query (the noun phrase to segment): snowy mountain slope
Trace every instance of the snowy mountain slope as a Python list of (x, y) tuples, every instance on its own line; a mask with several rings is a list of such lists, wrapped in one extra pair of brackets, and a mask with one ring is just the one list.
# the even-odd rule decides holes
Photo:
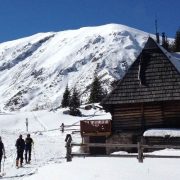
[(60, 105), (61, 99), (66, 85), (68, 84), (71, 90), (75, 85), (80, 92), (82, 100), (86, 101), (95, 70), (96, 70), (104, 83), (104, 87), (109, 91), (110, 82), (115, 79), (120, 79), (129, 65), (133, 62), (140, 52), (149, 35), (148, 33), (125, 26), (116, 24), (109, 24), (104, 26), (94, 27), (87, 27), (76, 30), (71, 30), (54, 33), (55, 32), (37, 34), (30, 37), (25, 38), (0, 44), (0, 93), (1, 101), (0, 105), (1, 111), (8, 110), (26, 110), (49, 109), (57, 107)]

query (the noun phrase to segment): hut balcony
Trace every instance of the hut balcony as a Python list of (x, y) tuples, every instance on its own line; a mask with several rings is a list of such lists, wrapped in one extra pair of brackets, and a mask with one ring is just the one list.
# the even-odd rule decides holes
[(106, 136), (106, 137), (110, 135), (111, 133), (111, 120), (83, 120), (81, 121), (80, 122), (80, 129), (82, 138), (84, 136)]

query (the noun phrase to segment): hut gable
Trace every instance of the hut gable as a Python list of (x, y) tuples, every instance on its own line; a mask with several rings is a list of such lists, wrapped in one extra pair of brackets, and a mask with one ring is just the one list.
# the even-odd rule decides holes
[(172, 61), (170, 55), (151, 38), (149, 38), (142, 51), (130, 68), (122, 80), (118, 84), (116, 88), (102, 101), (102, 105), (104, 106), (120, 104), (127, 104), (138, 103), (151, 102), (180, 100), (180, 74), (174, 63)]

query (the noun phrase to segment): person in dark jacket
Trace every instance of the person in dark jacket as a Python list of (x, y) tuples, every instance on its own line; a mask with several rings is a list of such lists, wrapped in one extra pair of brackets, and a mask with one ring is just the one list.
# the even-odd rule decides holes
[(30, 136), (30, 134), (27, 134), (27, 136), (25, 140), (25, 157), (26, 163), (30, 163), (31, 159), (31, 157), (32, 145), (34, 144), (33, 140)]
[(16, 167), (19, 167), (19, 162), (20, 160), (20, 165), (22, 168), (23, 160), (23, 155), (25, 147), (25, 142), (23, 138), (22, 139), (22, 135), (19, 135), (19, 137), (16, 141), (16, 144), (15, 145), (17, 149), (17, 154), (16, 163)]
[(0, 173), (1, 171), (1, 163), (3, 155), (5, 159), (6, 158), (5, 154), (5, 150), (4, 145), (0, 136)]

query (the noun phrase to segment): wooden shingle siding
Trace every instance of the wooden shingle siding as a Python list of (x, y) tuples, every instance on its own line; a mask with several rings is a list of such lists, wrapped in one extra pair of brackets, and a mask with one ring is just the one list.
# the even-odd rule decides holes
[[(165, 54), (161, 50), (156, 44), (152, 46), (155, 48), (156, 46), (156, 51), (151, 51), (148, 49), (143, 49), (141, 54), (139, 55), (137, 59), (133, 64), (123, 79), (119, 82), (117, 86), (112, 92), (109, 96), (102, 101), (102, 105), (115, 104), (123, 104), (143, 102), (161, 101), (172, 100), (180, 100), (180, 74)], [(142, 75), (144, 80), (144, 84), (140, 86), (140, 81), (138, 77), (140, 61), (144, 61), (146, 62), (143, 67)], [(147, 52), (148, 52), (148, 56), (146, 57)], [(148, 41), (153, 41), (152, 39)], [(151, 44), (154, 42), (150, 42)], [(143, 56), (143, 60), (142, 59)]]
[(139, 129), (141, 126), (141, 117), (142, 113), (141, 112), (141, 107), (137, 106), (129, 106), (123, 107), (115, 106), (113, 110), (112, 131), (116, 131), (131, 130)]
[(147, 129), (155, 127), (157, 128), (158, 127), (162, 127), (164, 123), (163, 116), (162, 104), (152, 104), (148, 105), (144, 105), (144, 115), (143, 115), (145, 122), (145, 129)]
[(166, 127), (180, 128), (180, 103), (178, 102), (168, 102), (170, 103), (165, 103), (163, 107), (163, 110)]
[(157, 102), (146, 104), (140, 104), (121, 106), (116, 106), (113, 108), (113, 112), (112, 117), (113, 115), (112, 124), (112, 130), (115, 132), (120, 132), (126, 130), (141, 130), (143, 131), (147, 129), (154, 128), (165, 128), (169, 127), (174, 128), (180, 128), (180, 101), (175, 103), (169, 102), (165, 102), (167, 103), (161, 102)]
[(153, 128), (180, 128), (180, 73), (173, 63), (165, 53), (165, 51), (152, 39), (150, 37), (145, 47), (130, 68), (122, 80), (119, 81), (116, 88), (103, 100), (101, 104), (106, 110), (111, 112), (112, 118), (112, 133), (131, 133), (132, 138), (138, 139), (138, 136), (142, 135), (145, 130)]

